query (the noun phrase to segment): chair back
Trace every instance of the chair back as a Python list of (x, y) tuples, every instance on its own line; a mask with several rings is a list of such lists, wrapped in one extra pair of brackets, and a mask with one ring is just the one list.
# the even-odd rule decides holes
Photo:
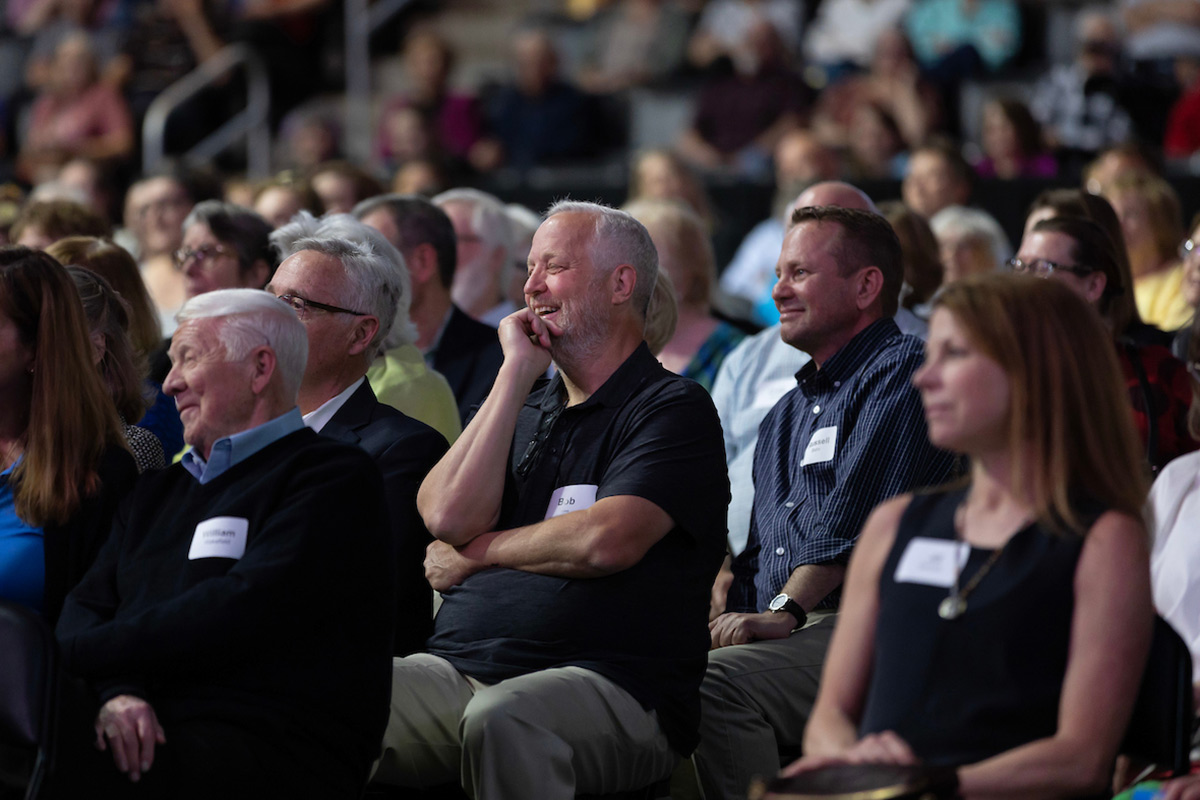
[(53, 631), (41, 616), (16, 603), (0, 600), (0, 744), (10, 751), (27, 752), (33, 757), (34, 766), (27, 785), (26, 798), (35, 797), (50, 766), (57, 698), (57, 645)]
[(1153, 762), (1160, 769), (1170, 769), (1172, 776), (1187, 774), (1190, 768), (1189, 751), (1195, 717), (1192, 681), (1192, 661), (1187, 645), (1173, 628), (1161, 617), (1156, 615), (1149, 658), (1132, 716), (1120, 752)]

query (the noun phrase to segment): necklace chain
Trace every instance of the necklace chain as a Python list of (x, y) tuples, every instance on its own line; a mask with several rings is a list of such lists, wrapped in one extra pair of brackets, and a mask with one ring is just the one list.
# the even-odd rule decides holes
[[(957, 568), (951, 592), (938, 606), (938, 615), (944, 619), (952, 620), (961, 616), (967, 609), (966, 599), (976, 588), (997, 562), (1007, 546), (1007, 542), (994, 551), (960, 591), (961, 567)], [(965, 524), (966, 498), (955, 508), (954, 519), (955, 541), (966, 543), (962, 530)], [(1027, 525), (1027, 519), (1022, 521), (1019, 530)]]

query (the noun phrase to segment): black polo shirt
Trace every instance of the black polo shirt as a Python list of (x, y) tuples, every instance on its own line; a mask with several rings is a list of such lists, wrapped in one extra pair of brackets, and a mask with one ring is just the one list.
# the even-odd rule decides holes
[(591, 498), (630, 495), (650, 500), (670, 515), (676, 525), (632, 568), (598, 579), (567, 579), (502, 568), (480, 571), (446, 593), (428, 649), (466, 674), (489, 683), (552, 667), (577, 666), (601, 673), (631, 693), (646, 708), (656, 709), (665, 734), (678, 752), (688, 754), (696, 745), (699, 714), (698, 688), (705, 669), (710, 640), (706, 622), (711, 585), (724, 552), (729, 489), (720, 423), (708, 393), (699, 384), (666, 371), (642, 344), (587, 401), (568, 409), (561, 376), (536, 384), (518, 417), (498, 530), (540, 522), (561, 508), (586, 507)]

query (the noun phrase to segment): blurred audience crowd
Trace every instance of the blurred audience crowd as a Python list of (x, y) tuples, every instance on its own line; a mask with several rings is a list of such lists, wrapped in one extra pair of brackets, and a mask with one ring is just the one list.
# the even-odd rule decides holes
[[(955, 380), (953, 367), (925, 367), (912, 387), (924, 337), (930, 359), (954, 357), (950, 305), (1009, 291), (996, 273), (1019, 273), (1068, 285), (1054, 303), (1085, 319), (1136, 458), (1121, 468), (1155, 483), (1154, 599), (1200, 656), (1195, 620), (1199, 569), (1178, 568), (1196, 549), (1177, 533), (1195, 534), (1196, 450), (1200, 448), (1200, 216), (1179, 189), (1200, 172), (1200, 0), (1133, 0), (1068, 12), (1000, 0), (578, 0), (499, 32), (511, 50), (508, 73), (473, 85), (459, 77), (467, 56), (440, 23), (439, 4), (401, 24), (402, 92), (376, 94), (369, 157), (353, 158), (339, 117), (320, 101), (338, 47), (329, 25), (341, 8), (324, 0), (9, 0), (0, 23), (0, 246), (0, 301), (7, 408), (0, 413), (1, 476), (21, 476), (1, 522), (45, 533), (44, 577), (0, 587), (54, 622), (63, 608), (89, 648), (92, 624), (78, 599), (109, 585), (94, 576), (71, 601), (66, 597), (95, 559), (118, 500), (138, 478), (178, 461), (191, 472), (205, 412), (176, 400), (204, 390), (186, 349), (246, 310), (223, 311), (227, 290), (267, 290), (291, 307), (307, 334), (309, 371), (284, 376), (268, 411), (304, 417), (276, 441), (293, 441), (304, 424), (366, 450), (382, 470), (392, 518), (409, 526), (373, 563), (401, 557), (411, 607), (421, 605), (421, 627), (383, 656), (409, 656), (428, 636), (430, 586), (416, 573), (431, 534), (461, 552), (495, 533), (487, 526), (460, 540), (448, 519), (482, 513), (458, 496), (417, 499), (421, 484), (462, 489), (479, 457), (501, 476), (488, 526), (508, 517), (562, 426), (539, 392), (608, 366), (623, 380), (600, 350), (557, 353), (547, 342), (570, 322), (604, 342), (601, 323), (570, 303), (573, 248), (589, 244), (587, 264), (613, 242), (657, 255), (657, 279), (636, 289), (645, 307), (610, 330), (638, 370), (666, 370), (713, 441), (723, 432), (731, 493), (725, 565), (711, 591), (714, 648), (748, 644), (737, 624), (781, 610), (799, 624), (776, 638), (832, 629), (842, 572), (809, 607), (775, 606), (768, 559), (800, 508), (759, 520), (766, 457), (754, 454), (759, 432), (789, 426), (813, 375), (847, 370), (828, 390), (839, 405), (863, 401), (849, 388), (855, 372), (819, 334), (791, 336), (811, 303), (846, 301), (849, 311), (818, 320), (831, 329), (857, 313), (872, 334), (844, 352), (866, 364), (879, 352), (902, 351), (904, 375), (884, 387), (905, 399), (912, 442), (971, 455), (1003, 451), (950, 437), (926, 441), (918, 397)], [(232, 42), (262, 54), (272, 89), (273, 175), (250, 178), (235, 153), (198, 165), (182, 154), (235, 111), (246, 90), (239, 78), (216, 83), (175, 110), (166, 129), (167, 150), (181, 157), (142, 171), (139, 133), (149, 105), (164, 89)], [(805, 238), (830, 259), (849, 258), (830, 230), (863, 231), (896, 257), (894, 273), (870, 281), (870, 302), (805, 287)], [(959, 474), (940, 450), (936, 470), (884, 490), (858, 468), (830, 480), (857, 506), (841, 552), (793, 567), (844, 565), (868, 511), (890, 495)], [(624, 212), (571, 202), (546, 217), (504, 188), (537, 183), (568, 191), (571, 176), (595, 168), (616, 187)], [(631, 148), (633, 117), (682, 99), (689, 115), (653, 147)], [(422, 439), (420, 464), (362, 433), (384, 418)], [(818, 438), (777, 443), (781, 461), (842, 462)], [(145, 504), (153, 484), (187, 499), (205, 492), (168, 469), (136, 489)], [(366, 459), (332, 448), (368, 481), (339, 478), (365, 496), (377, 491)], [(702, 742), (698, 757), (704, 789), (745, 776), (719, 774)], [(381, 706), (352, 765), (361, 774), (383, 722)], [(532, 504), (512, 519), (535, 528), (559, 515)], [(458, 583), (427, 563), (427, 578), (456, 604)], [(908, 447), (879, 428), (852, 447)], [(690, 587), (709, 592), (707, 565), (721, 549), (718, 535)], [(21, 573), (38, 553), (4, 546), (0, 552)], [(478, 410), (496, 385), (511, 402), (508, 430), (495, 402)], [(128, 538), (97, 562), (120, 573)], [(527, 433), (510, 460), (518, 480), (493, 456)], [(1033, 202), (1013, 213), (1009, 186), (1024, 186)], [(371, 418), (355, 428), (332, 414), (344, 406)], [(844, 715), (827, 699), (820, 708), (836, 733)], [(676, 548), (683, 523), (666, 519), (661, 533)], [(495, 440), (486, 460), (474, 449), (482, 429)], [(730, 212), (743, 189), (766, 201)], [(595, 578), (572, 561), (563, 582)], [(958, 505), (943, 519), (957, 548)], [(1055, 63), (1048, 44), (1056, 35), (1070, 57)], [(704, 499), (715, 506), (725, 491), (717, 480)], [(253, 292), (229, 307), (258, 308)], [(837, 663), (860, 663), (844, 644)], [(1011, 402), (1035, 403), (1038, 386)], [(521, 560), (510, 569), (545, 575)]]

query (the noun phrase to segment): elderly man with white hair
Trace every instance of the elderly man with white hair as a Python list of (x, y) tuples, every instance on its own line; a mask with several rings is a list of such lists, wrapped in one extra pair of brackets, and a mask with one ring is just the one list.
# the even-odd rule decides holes
[(358, 797), (377, 749), (387, 704), (393, 616), (393, 551), (379, 470), (363, 450), (324, 438), (306, 427), (295, 401), (304, 376), (308, 344), (304, 326), (291, 307), (259, 289), (213, 291), (192, 299), (182, 308), (170, 351), (172, 366), (164, 388), (179, 406), (189, 450), (177, 465), (144, 476), (122, 508), (94, 565), (68, 598), (57, 630), (66, 669), (86, 682), (61, 727), (62, 795), (127, 796), (136, 781), (139, 797), (187, 798), (273, 796)]
[[(445, 595), (426, 653), (395, 660), (390, 721), (375, 782), (421, 788), (459, 779), (475, 799), (530, 798), (556, 800), (639, 789), (669, 775), (677, 759), (695, 745), (699, 720), (699, 684), (709, 643), (706, 625), (709, 587), (722, 557), (728, 490), (717, 414), (702, 386), (664, 370), (644, 342), (646, 314), (658, 270), (655, 247), (645, 228), (625, 212), (593, 204), (561, 202), (553, 207), (533, 238), (525, 287), (527, 307), (500, 323), (505, 360), (487, 398), (464, 432), (422, 485), (417, 504), (435, 538), (425, 563), (432, 585)], [(543, 379), (552, 359), (559, 369), (551, 380)]]
[(505, 205), (492, 195), (471, 188), (455, 188), (435, 196), (431, 201), (446, 213), (453, 225), (457, 241), (457, 264), (451, 288), (452, 301), (470, 316), (496, 328), (503, 318), (518, 308), (506, 298), (504, 282), (514, 247), (514, 236)]
[(409, 285), (387, 264), (378, 232), (344, 214), (318, 220), (307, 215), (275, 232), (280, 240), (287, 239), (293, 252), (279, 266), (266, 290), (293, 307), (308, 332), (309, 358), (297, 399), (306, 424), (327, 437), (359, 446), (371, 455), (383, 473), (393, 539), (396, 547), (397, 607), (394, 653), (404, 656), (421, 648), (432, 629), (432, 592), (421, 567), (430, 536), (416, 509), (416, 493), (421, 481), (447, 448), (446, 439), (432, 428), (377, 400), (365, 375), (399, 315), (393, 313), (407, 294)]
[(995, 218), (983, 210), (957, 205), (952, 205), (938, 212), (930, 220), (930, 227), (937, 240), (944, 271), (943, 283), (947, 284), (971, 275), (999, 271), (1013, 254), (1013, 249), (1003, 229)]
[[(453, 391), (443, 376), (427, 365), (414, 343), (418, 334), (409, 316), (413, 295), (411, 277), (403, 256), (380, 232), (348, 214), (329, 215), (318, 220), (307, 212), (301, 212), (288, 224), (271, 234), (271, 243), (283, 260), (305, 248), (299, 242), (320, 230), (320, 237), (326, 240), (324, 251), (336, 250), (339, 256), (357, 257), (356, 266), (347, 266), (348, 271), (357, 271), (369, 261), (377, 289), (388, 286), (387, 291), (358, 292), (359, 306), (365, 312), (354, 317), (359, 323), (371, 315), (379, 322), (378, 339), (369, 349), (371, 357), (366, 376), (378, 400), (431, 427), (451, 442), (461, 433), (461, 424)], [(334, 320), (344, 322), (349, 318), (342, 312), (330, 312)], [(332, 244), (339, 238), (345, 246)]]

